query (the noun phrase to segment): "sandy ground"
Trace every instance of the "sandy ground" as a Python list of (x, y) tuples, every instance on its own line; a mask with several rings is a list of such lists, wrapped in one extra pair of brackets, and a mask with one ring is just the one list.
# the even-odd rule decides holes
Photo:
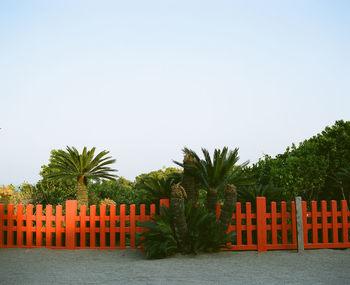
[(223, 252), (212, 254), (203, 254), (196, 256), (187, 256), (177, 255), (170, 258), (159, 260), (146, 260), (143, 252), (138, 250), (62, 250), (40, 249), (0, 249), (0, 284), (8, 285), (13, 284), (164, 284), (333, 284), (350, 284), (350, 249), (342, 250), (309, 250), (299, 254), (294, 251), (271, 251), (262, 253), (245, 251), (241, 252)]

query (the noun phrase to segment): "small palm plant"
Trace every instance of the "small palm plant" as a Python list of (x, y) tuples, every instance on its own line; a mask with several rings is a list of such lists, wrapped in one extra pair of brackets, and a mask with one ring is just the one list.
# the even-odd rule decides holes
[(196, 152), (185, 147), (183, 151), (185, 155), (193, 157), (192, 163), (180, 163), (175, 161), (173, 162), (183, 167), (185, 172), (186, 171), (190, 173), (200, 182), (202, 188), (207, 191), (207, 203), (208, 211), (212, 213), (216, 213), (216, 205), (218, 201), (218, 196), (219, 192), (224, 193), (224, 187), (228, 184), (236, 184), (242, 179), (242, 168), (246, 166), (249, 162), (245, 162), (240, 165), (236, 165), (239, 159), (238, 152), (238, 148), (236, 148), (232, 151), (229, 151), (227, 147), (224, 147), (222, 151), (219, 149), (215, 149), (212, 160), (207, 149), (201, 148), (205, 159), (200, 159)]
[(157, 203), (161, 199), (170, 199), (171, 187), (175, 184), (179, 183), (182, 177), (181, 173), (174, 172), (164, 177), (154, 177), (150, 176), (143, 178), (140, 182), (136, 184), (136, 188), (139, 192), (142, 197), (152, 203)]
[(52, 151), (49, 165), (48, 166), (48, 172), (46, 175), (47, 178), (55, 180), (72, 180), (76, 182), (76, 189), (78, 206), (84, 205), (88, 205), (88, 195), (87, 186), (89, 180), (98, 180), (102, 178), (113, 180), (118, 176), (112, 173), (118, 171), (107, 166), (117, 161), (109, 157), (105, 157), (109, 152), (104, 150), (95, 156), (95, 147), (88, 151), (85, 146), (81, 154), (80, 155), (76, 148), (67, 146), (66, 151), (61, 150), (57, 150)]

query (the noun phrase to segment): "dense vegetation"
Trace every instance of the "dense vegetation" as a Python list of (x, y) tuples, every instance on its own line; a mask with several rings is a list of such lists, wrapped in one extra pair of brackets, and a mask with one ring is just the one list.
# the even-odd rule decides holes
[[(291, 200), (296, 196), (301, 196), (306, 201), (315, 200), (347, 199), (350, 194), (350, 122), (336, 121), (334, 125), (313, 137), (302, 142), (298, 146), (293, 144), (283, 153), (273, 157), (267, 155), (251, 166), (243, 167), (243, 172), (236, 171), (240, 178), (236, 177), (235, 184), (237, 188), (239, 201), (254, 201), (256, 196), (265, 196), (270, 200), (279, 201), (283, 200), (287, 201)], [(95, 180), (84, 179), (87, 187), (89, 204), (98, 204), (105, 199), (113, 200), (116, 204), (127, 203), (156, 203), (162, 198), (170, 198), (170, 190), (172, 185), (182, 182), (190, 199), (202, 203), (209, 202), (211, 193), (213, 197), (212, 201), (224, 202), (224, 193), (221, 188), (225, 178), (214, 178), (215, 174), (211, 181), (208, 176), (201, 177), (191, 165), (191, 155), (179, 164), (184, 170), (172, 167), (155, 171), (137, 176), (133, 182), (121, 177), (116, 179), (111, 175), (112, 181), (105, 180), (101, 177), (91, 177)], [(16, 189), (11, 185), (0, 187), (0, 201), (7, 203), (41, 204), (45, 205), (49, 204), (56, 205), (63, 204), (66, 199), (77, 199), (77, 177), (72, 179), (62, 176), (58, 179), (52, 179), (49, 174), (56, 171), (52, 166), (58, 153), (65, 152), (62, 150), (52, 150), (49, 165), (43, 165), (40, 173), (43, 178), (34, 185), (25, 182)], [(204, 164), (195, 166), (203, 170), (210, 165), (209, 156), (205, 153)], [(198, 187), (200, 178), (203, 184)], [(191, 190), (199, 187), (198, 191)], [(85, 156), (89, 153), (85, 149)], [(103, 152), (104, 156), (109, 152)], [(76, 152), (71, 147), (71, 151)]]
[[(230, 150), (226, 147), (215, 150), (212, 157), (206, 149), (202, 149), (203, 159), (191, 149), (183, 148), (184, 157), (182, 162), (173, 162), (182, 168), (167, 168), (140, 175), (131, 181), (112, 173), (116, 171), (108, 166), (116, 161), (107, 155), (109, 151), (102, 151), (95, 156), (95, 147), (88, 151), (86, 146), (80, 154), (74, 147), (68, 147), (64, 150), (52, 150), (48, 165), (43, 165), (40, 173), (42, 178), (35, 186), (25, 182), (17, 189), (11, 185), (0, 187), (0, 203), (56, 205), (63, 205), (66, 200), (77, 199), (79, 205), (110, 205), (152, 203), (159, 205), (159, 200), (166, 198), (170, 200), (170, 207), (158, 209), (163, 214), (143, 224), (148, 230), (139, 237), (145, 245), (145, 250), (148, 258), (162, 258), (178, 252), (185, 253), (194, 253), (214, 251), (224, 247), (231, 239), (226, 235), (237, 200), (243, 202), (250, 201), (254, 207), (255, 197), (265, 196), (268, 201), (290, 201), (297, 196), (302, 196), (303, 200), (334, 200), (347, 199), (350, 195), (350, 122), (338, 121), (331, 127), (326, 127), (322, 133), (302, 142), (297, 147), (294, 143), (283, 153), (273, 158), (267, 155), (251, 166), (246, 162), (239, 165), (238, 148)], [(222, 203), (220, 217), (216, 220), (216, 204)]]

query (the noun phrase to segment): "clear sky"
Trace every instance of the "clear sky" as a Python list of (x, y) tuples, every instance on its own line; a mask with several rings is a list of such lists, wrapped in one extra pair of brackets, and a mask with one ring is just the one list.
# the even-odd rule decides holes
[(286, 147), (315, 135), (339, 119), (350, 120), (350, 1), (164, 1), (10, 1), (0, 0), (0, 184), (19, 184), (25, 181), (33, 183), (40, 179), (40, 165), (47, 164), (52, 149), (64, 148), (68, 145), (79, 148), (97, 146), (97, 151), (108, 150), (117, 161), (113, 167), (119, 170), (118, 174), (132, 180), (139, 174), (174, 165), (171, 160), (182, 160), (182, 148), (186, 146), (200, 152), (201, 146), (212, 150), (226, 146), (232, 149), (239, 146), (240, 162), (247, 160), (255, 162), (265, 154), (275, 155), (284, 151)]

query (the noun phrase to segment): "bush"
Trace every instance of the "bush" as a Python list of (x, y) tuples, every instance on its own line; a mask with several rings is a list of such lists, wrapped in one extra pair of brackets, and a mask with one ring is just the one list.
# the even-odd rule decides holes
[(122, 204), (139, 204), (143, 202), (141, 198), (138, 196), (136, 191), (131, 186), (119, 183), (118, 181), (100, 181), (95, 183), (91, 183), (88, 185), (89, 197), (96, 197), (91, 201), (95, 204), (99, 204), (101, 200), (106, 199), (111, 199), (119, 205)]
[[(191, 203), (187, 203), (185, 207), (186, 220), (188, 229), (188, 234), (185, 242), (186, 244), (184, 251), (181, 253), (192, 254), (197, 254), (201, 252), (214, 252), (226, 247), (228, 242), (230, 242), (231, 237), (227, 235), (223, 236), (220, 235), (220, 223), (216, 219), (215, 215), (208, 213), (204, 206), (192, 207)], [(176, 238), (173, 220), (173, 214), (171, 210), (166, 207), (161, 207), (161, 215), (154, 217), (152, 221), (148, 221), (140, 223), (143, 227), (145, 227), (149, 230), (139, 235), (138, 241), (139, 243), (143, 242), (146, 255), (148, 259), (163, 258), (174, 254), (180, 252), (180, 248), (178, 240)]]

